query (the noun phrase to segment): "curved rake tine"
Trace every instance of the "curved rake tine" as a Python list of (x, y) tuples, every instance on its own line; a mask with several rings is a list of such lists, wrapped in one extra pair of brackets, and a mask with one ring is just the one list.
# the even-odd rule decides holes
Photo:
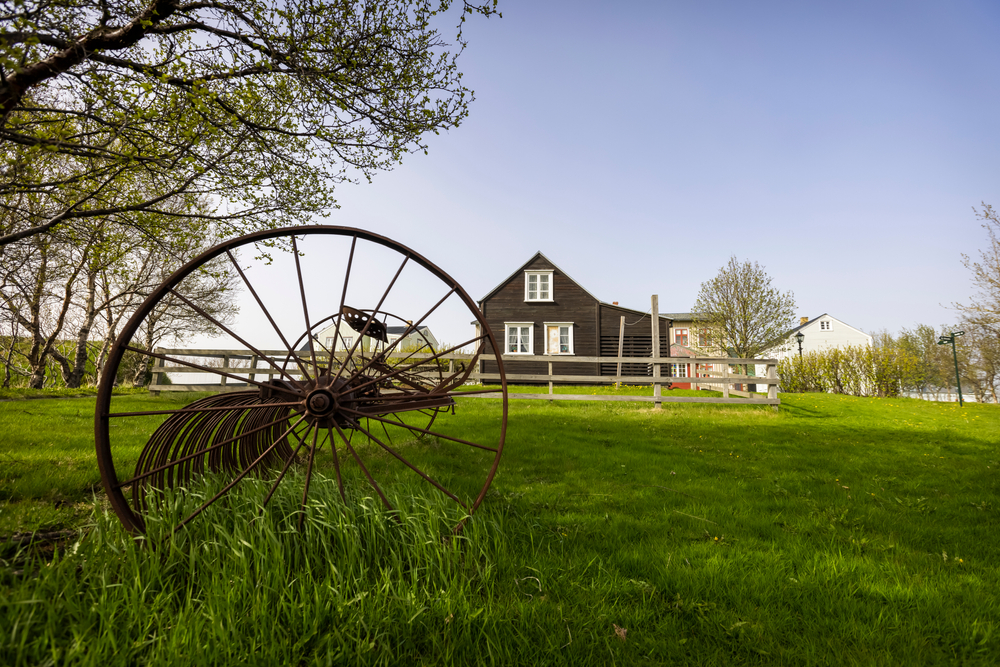
[(312, 446), (310, 452), (307, 468), (306, 477), (298, 521), (298, 529), (301, 533), (304, 524), (305, 510), (311, 478), (312, 471), (317, 445), (317, 440), (319, 428), (315, 428), (312, 432), (313, 438)]
[(388, 500), (385, 495), (364, 464), (357, 453), (351, 445), (350, 440), (343, 432), (339, 425), (334, 420), (333, 424), (344, 443), (353, 456), (368, 480), (386, 507), (391, 510), (395, 509)]
[(289, 415), (285, 415), (276, 419), (200, 450), (194, 452), (147, 471), (141, 474), (122, 482), (117, 483), (116, 488), (120, 488), (124, 487), (175, 466), (220, 448), (232, 442), (241, 438), (266, 429), (288, 419)]
[(265, 450), (242, 472), (233, 480), (208, 501), (181, 522), (174, 530), (175, 533), (179, 530), (217, 500), (239, 482), (248, 474), (290, 433), (307, 417), (302, 416), (299, 421), (292, 425)]
[[(227, 249), (226, 253), (250, 292), (252, 294), (260, 308), (287, 349), (292, 352), (290, 345), (259, 297), (231, 252)], [(293, 355), (299, 367), (307, 381), (311, 380), (306, 368), (298, 361), (298, 357)]]
[(333, 428), (328, 426), (329, 440), (332, 453), (335, 470), (338, 486), (342, 501), (346, 503), (346, 498), (339, 463), (339, 459), (333, 431)]
[[(304, 435), (300, 437), (297, 433), (294, 434), (298, 440), (299, 444), (289, 457), (286, 462), (278, 477), (273, 484), (268, 494), (262, 503), (260, 515), (263, 515), (266, 506), (278, 487), (284, 476), (300, 450), (305, 444), (305, 439), (308, 437), (309, 429), (307, 429)], [(310, 429), (313, 427), (310, 424)]]

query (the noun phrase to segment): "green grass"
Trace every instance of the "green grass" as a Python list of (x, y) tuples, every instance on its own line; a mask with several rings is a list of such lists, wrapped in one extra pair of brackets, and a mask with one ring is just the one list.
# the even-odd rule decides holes
[[(438, 494), (403, 477), (395, 488), (402, 521), (391, 521), (356, 475), (349, 478), (349, 503), (345, 508), (329, 479), (315, 485), (303, 535), (293, 527), (299, 492), (292, 481), (262, 516), (254, 507), (260, 491), (252, 484), (154, 550), (136, 546), (100, 508), (88, 519), (97, 475), (93, 457), (93, 399), (0, 403), (0, 426), (5, 434), (0, 533), (90, 523), (84, 538), (49, 563), (31, 562), (7, 547), (0, 589), (0, 664), (254, 663), (353, 664), (984, 664), (1000, 663), (999, 455), (1000, 413), (996, 406), (816, 395), (783, 395), (779, 413), (763, 407), (665, 403), (660, 411), (643, 404), (513, 401), (504, 458), (489, 496), (459, 539), (440, 539), (460, 516)], [(490, 408), (490, 399), (466, 399), (454, 419), (472, 434)], [(118, 398), (136, 410), (188, 402), (191, 395)], [(210, 488), (198, 488), (165, 504), (166, 518), (175, 517)], [(443, 450), (430, 449), (427, 463), (441, 474), (461, 475)], [(395, 474), (386, 460), (372, 466), (382, 476)]]

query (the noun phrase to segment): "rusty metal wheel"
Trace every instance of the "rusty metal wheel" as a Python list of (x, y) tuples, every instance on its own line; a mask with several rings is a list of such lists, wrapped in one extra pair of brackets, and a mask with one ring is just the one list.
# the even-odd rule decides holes
[[(421, 255), (389, 239), (356, 228), (308, 226), (260, 232), (222, 243), (186, 264), (150, 294), (115, 339), (99, 389), (95, 419), (96, 449), (102, 480), (116, 514), (131, 533), (145, 533), (145, 517), (168, 489), (181, 494), (199, 477), (209, 473), (221, 477), (221, 490), (176, 521), (175, 530), (185, 526), (247, 477), (268, 480), (261, 502), (265, 507), (290, 469), (298, 468), (304, 481), (299, 512), (300, 526), (308, 500), (311, 479), (325, 467), (344, 502), (370, 488), (391, 509), (392, 485), (410, 479), (425, 483), (460, 506), (466, 518), (481, 504), (497, 470), (506, 435), (507, 399), (505, 380), (501, 380), (500, 401), (462, 397), (489, 391), (464, 388), (480, 363), (503, 372), (500, 349), (476, 304), (456, 281)], [(137, 359), (214, 378), (229, 391), (197, 398), (167, 410), (115, 410), (115, 404), (126, 399), (111, 392), (127, 364)], [(168, 301), (256, 359), (252, 368), (222, 368), (146, 347), (136, 334), (152, 327)], [(200, 306), (186, 290), (200, 274), (230, 270), (245, 291), (251, 307), (234, 322), (225, 321)], [(476, 334), (457, 345), (437, 343), (429, 326), (468, 321), (471, 316)], [(243, 258), (247, 250), (257, 253), (253, 260)], [(291, 252), (273, 252), (275, 245)]]

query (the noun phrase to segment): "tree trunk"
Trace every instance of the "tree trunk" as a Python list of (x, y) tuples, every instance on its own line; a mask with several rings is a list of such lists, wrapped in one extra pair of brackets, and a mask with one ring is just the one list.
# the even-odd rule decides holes
[(89, 338), (97, 313), (95, 308), (96, 292), (96, 272), (90, 271), (87, 277), (87, 291), (85, 305), (84, 322), (78, 332), (74, 357), (72, 364), (66, 356), (54, 351), (52, 355), (60, 364), (63, 379), (67, 388), (80, 388), (86, 372), (86, 366), (89, 355)]

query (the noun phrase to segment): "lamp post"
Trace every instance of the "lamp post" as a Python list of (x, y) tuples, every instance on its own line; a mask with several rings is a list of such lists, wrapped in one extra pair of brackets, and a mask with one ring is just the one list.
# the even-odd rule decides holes
[(801, 359), (803, 352), (802, 344), (805, 337), (803, 333), (800, 331), (796, 333), (795, 337), (798, 343), (798, 348), (800, 359)]
[(941, 345), (951, 344), (953, 349), (953, 353), (959, 402), (961, 407), (964, 405), (963, 400), (960, 382), (959, 367), (958, 368), (956, 345), (956, 337), (964, 335), (965, 331), (959, 331), (957, 332), (953, 332), (948, 335), (939, 336), (938, 344)]

